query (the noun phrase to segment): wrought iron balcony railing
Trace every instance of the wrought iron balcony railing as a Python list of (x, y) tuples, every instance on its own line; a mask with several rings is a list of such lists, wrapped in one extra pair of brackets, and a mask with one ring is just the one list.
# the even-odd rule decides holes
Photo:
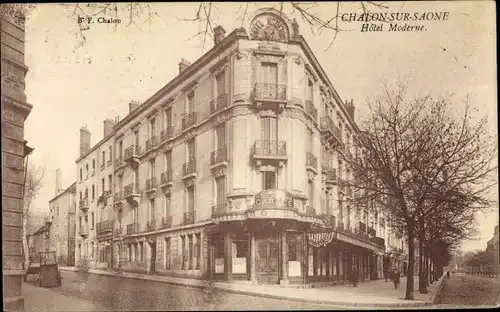
[(157, 182), (156, 177), (153, 177), (146, 180), (146, 191), (150, 191), (157, 188)]
[(336, 169), (331, 167), (327, 165), (323, 165), (322, 170), (323, 174), (325, 174), (325, 182), (328, 184), (332, 184), (336, 183), (337, 179), (336, 175)]
[(124, 159), (126, 160), (132, 157), (137, 157), (141, 154), (141, 150), (140, 146), (136, 145), (132, 145), (125, 149), (124, 154)]
[(115, 192), (113, 197), (113, 201), (116, 202), (118, 202), (122, 200), (123, 198), (123, 191), (117, 191), (119, 192)]
[(314, 105), (312, 101), (308, 100), (306, 100), (306, 111), (308, 115), (316, 121), (317, 119), (318, 110), (317, 109)]
[(335, 228), (336, 226), (336, 220), (335, 216), (334, 216), (330, 214), (323, 214), (322, 213), (321, 218), (324, 222), (325, 226), (332, 228)]
[(162, 228), (171, 228), (172, 226), (172, 216), (166, 216), (168, 217), (163, 217), (162, 220)]
[(182, 129), (184, 130), (195, 125), (197, 122), (197, 114), (196, 112), (192, 112), (185, 115), (182, 119)]
[(162, 173), (161, 174), (161, 185), (166, 185), (164, 184), (171, 183), (173, 181), (172, 176), (172, 170), (170, 169)]
[(253, 151), (254, 156), (276, 156), (287, 157), (286, 145), (286, 141), (260, 140), (256, 140), (254, 144)]
[(371, 240), (373, 242), (377, 245), (382, 247), (385, 246), (385, 240), (383, 238), (379, 237), (372, 237)]
[(134, 183), (133, 183), (126, 185), (124, 188), (124, 197), (126, 198), (135, 195), (139, 194), (139, 190), (136, 184)]
[[(110, 166), (112, 163), (112, 159), (110, 158), (107, 162), (107, 166)], [(110, 157), (111, 157), (111, 156), (110, 155)]]
[(311, 167), (309, 168), (317, 169), (317, 158), (313, 153), (309, 152), (307, 152), (306, 155), (306, 167)]
[(123, 156), (120, 156), (116, 158), (115, 163), (115, 168), (122, 166), (124, 163)]
[(286, 84), (266, 83), (256, 83), (255, 86), (255, 98), (261, 99), (282, 100), (282, 101), (286, 100)]
[(183, 176), (187, 176), (196, 173), (196, 160), (194, 159), (191, 160), (183, 164)]
[(212, 207), (212, 217), (217, 215), (224, 214), (229, 212), (229, 208), (227, 204), (228, 203), (223, 203), (225, 204), (220, 204), (213, 206)]
[(102, 163), (101, 163), (100, 167), (101, 171), (104, 170), (105, 166), (105, 162), (104, 162)]
[(227, 162), (227, 148), (225, 147), (223, 147), (211, 152), (211, 165), (213, 165), (218, 164), (223, 162)]
[(101, 233), (108, 232), (112, 230), (112, 226), (113, 224), (112, 220), (105, 220), (107, 221), (102, 221), (97, 223), (96, 226), (96, 233)]
[(172, 138), (173, 137), (174, 129), (172, 126), (170, 126), (161, 131), (161, 140), (162, 142)]
[(131, 234), (135, 234), (139, 232), (139, 224), (137, 223), (131, 223), (133, 224), (128, 224), (127, 227), (127, 235)]
[(210, 102), (211, 113), (214, 113), (219, 111), (227, 107), (228, 103), (227, 98), (227, 93), (223, 93), (218, 96)]
[(150, 139), (146, 140), (146, 152), (147, 152), (155, 148), (156, 148), (157, 144), (157, 137), (155, 136), (151, 136)]
[(147, 221), (146, 226), (146, 228), (148, 232), (155, 231), (156, 229), (156, 220), (154, 219)]
[(184, 216), (183, 223), (185, 225), (194, 224), (195, 222), (195, 211), (187, 211), (189, 212), (184, 212)]
[(340, 143), (341, 139), (341, 133), (339, 128), (337, 127), (329, 116), (325, 116), (321, 118), (320, 123), (320, 128), (322, 132), (326, 132), (332, 134)]
[(84, 197), (86, 198), (81, 199), (79, 203), (79, 208), (83, 211), (87, 211), (89, 208), (89, 204), (88, 197)]

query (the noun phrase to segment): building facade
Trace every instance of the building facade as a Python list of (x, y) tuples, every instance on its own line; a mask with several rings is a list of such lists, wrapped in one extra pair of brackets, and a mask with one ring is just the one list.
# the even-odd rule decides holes
[[(221, 26), (215, 27), (215, 46), (192, 64), (184, 60), (179, 63), (179, 75), (144, 103), (130, 102), (129, 115), (114, 125), (109, 141), (114, 143), (113, 219), (113, 241), (114, 267), (121, 270), (218, 280), (245, 280), (266, 284), (309, 284), (342, 282), (349, 279), (351, 270), (356, 266), (362, 280), (382, 278), (387, 241), (403, 255), (404, 244), (401, 239), (392, 239), (390, 228), (385, 223), (383, 213), (376, 206), (352, 207), (348, 203), (354, 192), (341, 181), (352, 179), (345, 159), (358, 156), (351, 143), (359, 131), (354, 121), (354, 102), (342, 101), (298, 29), (298, 25), (276, 10), (266, 9), (255, 12), (247, 30), (241, 27), (227, 35)], [(395, 263), (401, 266), (405, 257), (391, 255)]]
[(62, 265), (73, 266), (75, 265), (75, 255), (76, 221), (76, 183), (65, 189), (61, 189), (61, 174), (60, 170), (56, 170), (56, 194), (54, 198), (49, 201), (50, 210), (49, 217), (51, 224), (50, 238), (51, 244), (51, 251), (55, 251), (58, 263)]
[(50, 238), (51, 226), (51, 222), (47, 221), (46, 223), (33, 233), (27, 235), (27, 241), (30, 259), (36, 259), (40, 252), (44, 252), (53, 251), (52, 247), (52, 243)]
[(80, 128), (80, 157), (76, 160), (77, 170), (76, 195), (78, 199), (78, 208), (76, 212), (76, 265), (81, 266), (99, 268), (106, 268), (111, 266), (112, 260), (111, 245), (113, 212), (112, 205), (112, 187), (114, 170), (113, 163), (113, 126), (116, 120), (106, 119), (104, 123), (103, 139), (91, 148), (91, 134), (86, 127)]
[(1, 97), (2, 119), (1, 125), (2, 145), (2, 214), (3, 282), (4, 310), (15, 310), (24, 308), (24, 298), (21, 291), (24, 272), (23, 267), (24, 257), (22, 241), (24, 236), (23, 231), (23, 196), (25, 169), (25, 156), (33, 150), (28, 148), (24, 139), (24, 124), (33, 106), (28, 104), (25, 92), (25, 79), (28, 69), (24, 59), (25, 41), (24, 12), (20, 4), (2, 4), (1, 17)]

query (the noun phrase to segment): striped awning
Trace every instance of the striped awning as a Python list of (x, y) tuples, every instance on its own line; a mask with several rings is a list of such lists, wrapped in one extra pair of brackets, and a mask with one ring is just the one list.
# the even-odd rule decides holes
[(331, 232), (327, 233), (311, 233), (307, 234), (308, 236), (308, 240), (311, 245), (315, 247), (325, 246), (332, 241), (335, 236), (335, 233)]

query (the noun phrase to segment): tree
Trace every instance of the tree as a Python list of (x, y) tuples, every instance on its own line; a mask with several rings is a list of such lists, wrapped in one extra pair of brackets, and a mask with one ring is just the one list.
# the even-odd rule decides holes
[[(95, 18), (104, 15), (125, 21), (121, 24), (114, 24), (115, 28), (133, 26), (143, 31), (142, 27), (146, 24), (151, 28), (153, 20), (159, 20), (166, 24), (170, 21), (157, 12), (158, 4), (137, 2), (127, 2), (125, 3), (85, 3), (59, 4), (67, 9), (68, 16), (75, 19), (79, 17), (83, 19), (77, 35), (79, 46), (83, 46), (87, 40), (84, 33), (92, 27), (90, 23), (84, 22), (90, 18)], [(235, 14), (242, 25), (249, 19), (253, 11), (264, 7), (276, 9), (288, 16), (300, 18), (311, 30), (312, 34), (324, 32), (331, 38), (326, 49), (331, 47), (338, 34), (343, 31), (341, 16), (343, 12), (341, 2), (331, 3), (327, 10), (328, 14), (324, 14), (325, 9), (320, 7), (319, 2), (312, 1), (308, 2), (277, 2), (255, 3), (242, 3)], [(194, 23), (200, 23), (203, 29), (190, 38), (202, 36), (202, 51), (208, 39), (213, 39), (215, 24), (220, 6), (225, 4), (218, 2), (199, 2), (191, 13), (186, 11), (186, 16), (176, 17), (175, 23), (183, 22)], [(20, 21), (28, 19), (31, 11), (36, 7), (32, 4), (2, 4), (2, 11)], [(370, 13), (375, 10), (380, 11), (388, 8), (384, 1), (361, 1), (358, 8), (364, 13)]]
[[(358, 157), (352, 157), (349, 152), (344, 152), (347, 169), (353, 175), (347, 174), (342, 183), (356, 190), (358, 195), (353, 200), (355, 204), (373, 200), (377, 201), (383, 208), (398, 235), (408, 235), (409, 259), (408, 271), (413, 272), (415, 261), (415, 239), (418, 232), (420, 244), (426, 241), (424, 226), (425, 219), (447, 209), (453, 208), (458, 216), (488, 206), (489, 202), (485, 197), (487, 192), (497, 182), (492, 175), (496, 170), (496, 166), (491, 162), (496, 159), (497, 149), (487, 131), (485, 118), (477, 124), (473, 124), (468, 113), (469, 104), (457, 123), (449, 100), (435, 100), (428, 96), (408, 98), (406, 85), (400, 84), (392, 89), (384, 85), (383, 95), (373, 101), (368, 100), (369, 114), (360, 123), (362, 134), (353, 138), (352, 142), (340, 148), (344, 150), (355, 148)], [(413, 274), (408, 274), (405, 299), (413, 300)]]
[(24, 251), (26, 266), (29, 259), (29, 251), (26, 238), (27, 232), (28, 221), (32, 213), (31, 211), (32, 205), (34, 201), (38, 195), (43, 185), (43, 181), (45, 173), (45, 167), (35, 165), (31, 164), (27, 169), (26, 172), (23, 199), (24, 197), (23, 226), (23, 251)]

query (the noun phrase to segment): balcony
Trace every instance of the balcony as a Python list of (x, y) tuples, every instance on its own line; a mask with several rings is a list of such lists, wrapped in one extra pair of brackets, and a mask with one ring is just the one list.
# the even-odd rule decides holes
[(155, 136), (151, 136), (150, 139), (146, 140), (146, 151), (144, 152), (149, 152), (153, 150), (157, 147), (157, 137)]
[(162, 219), (161, 228), (164, 229), (171, 228), (172, 226), (172, 216), (166, 216), (168, 217), (163, 217)]
[(146, 226), (146, 230), (147, 232), (151, 232), (156, 230), (156, 220), (152, 219), (152, 220), (147, 221)]
[(88, 227), (89, 226), (80, 226), (79, 231), (80, 236), (85, 239), (86, 238), (89, 236)]
[(322, 173), (324, 174), (325, 182), (327, 188), (332, 188), (337, 182), (336, 173), (336, 169), (331, 167), (327, 165), (323, 165), (322, 168)]
[(315, 121), (317, 121), (317, 116), (318, 112), (312, 101), (308, 100), (306, 100), (306, 113)]
[(167, 141), (173, 137), (174, 128), (171, 126), (170, 126), (165, 129), (161, 131), (161, 142)]
[(184, 212), (183, 225), (187, 225), (194, 224), (195, 222), (195, 211), (187, 211), (189, 212)]
[(339, 129), (333, 122), (331, 118), (327, 116), (325, 116), (321, 118), (320, 123), (320, 128), (322, 135), (325, 139), (328, 142), (333, 146), (335, 147), (341, 144), (341, 133)]
[(212, 217), (219, 216), (219, 215), (223, 215), (229, 212), (229, 207), (227, 203), (223, 203), (225, 204), (221, 204), (213, 206), (212, 207)]
[(157, 182), (156, 177), (153, 177), (146, 180), (146, 193), (150, 198), (154, 198), (156, 196), (157, 186)]
[(287, 96), (286, 91), (286, 84), (266, 83), (256, 83), (254, 90), (254, 98), (256, 105), (258, 109), (269, 109), (277, 111), (282, 111), (286, 103)]
[(306, 170), (309, 171), (310, 171), (316, 174), (317, 172), (317, 158), (313, 153), (309, 152), (307, 152), (306, 155)]
[(384, 247), (385, 247), (385, 240), (383, 238), (379, 237), (373, 237), (372, 236), (371, 241), (374, 243), (379, 246)]
[(211, 158), (210, 166), (211, 164), (211, 169), (221, 166), (227, 166), (227, 147), (223, 147), (211, 152)]
[(107, 233), (112, 231), (112, 227), (113, 223), (111, 220), (105, 220), (107, 221), (102, 221), (96, 224), (96, 233), (99, 234)]
[(125, 165), (125, 163), (123, 159), (123, 156), (120, 156), (115, 159), (115, 163), (114, 166), (115, 170), (119, 168), (120, 168)]
[(305, 207), (305, 211), (301, 212), (302, 215), (312, 216), (316, 216), (316, 211), (313, 207), (307, 206)]
[(104, 162), (100, 165), (100, 169), (101, 171), (105, 169), (105, 163)]
[(323, 221), (325, 226), (329, 228), (335, 228), (336, 226), (336, 220), (335, 216), (334, 216), (330, 214), (324, 214), (320, 215), (320, 217)]
[(140, 233), (139, 232), (139, 227), (138, 223), (131, 223), (133, 224), (128, 224), (127, 227), (127, 235), (134, 234)]
[(191, 160), (183, 164), (183, 175), (182, 179), (185, 179), (193, 177), (195, 178), (196, 176), (196, 160), (194, 159)]
[(80, 200), (79, 205), (80, 210), (85, 213), (89, 210), (89, 201), (87, 197)]
[(114, 193), (113, 200), (113, 204), (116, 206), (121, 206), (123, 198), (124, 198), (123, 193), (123, 191), (119, 191), (119, 192)]
[(169, 193), (167, 194), (171, 193), (171, 188), (173, 184), (172, 174), (172, 170), (168, 170), (162, 173), (161, 174), (161, 182), (160, 186), (166, 194)]
[(182, 129), (183, 131), (197, 124), (197, 114), (196, 112), (192, 112), (192, 113), (185, 114), (183, 118), (182, 119)]
[(287, 160), (286, 142), (282, 141), (260, 140), (256, 140), (253, 147), (252, 156), (255, 161), (256, 161), (258, 166), (262, 166), (262, 162), (274, 162), (279, 164), (281, 167)]
[(136, 145), (132, 145), (125, 149), (124, 154), (124, 159), (127, 164), (135, 168), (139, 165), (139, 157), (141, 153), (141, 149), (140, 146)]
[(222, 110), (228, 106), (227, 93), (224, 93), (220, 95), (215, 99), (213, 99), (210, 103), (211, 114), (218, 112)]
[(374, 228), (373, 227), (369, 227), (368, 230), (368, 235), (369, 233), (370, 237), (374, 237), (376, 236), (376, 232)]
[(136, 201), (134, 202), (138, 203), (140, 196), (140, 192), (136, 184), (135, 183), (131, 183), (131, 184), (125, 186), (124, 189), (124, 197), (127, 201), (132, 202)]
[(112, 159), (109, 159), (107, 162), (107, 166), (110, 166), (112, 163)]

